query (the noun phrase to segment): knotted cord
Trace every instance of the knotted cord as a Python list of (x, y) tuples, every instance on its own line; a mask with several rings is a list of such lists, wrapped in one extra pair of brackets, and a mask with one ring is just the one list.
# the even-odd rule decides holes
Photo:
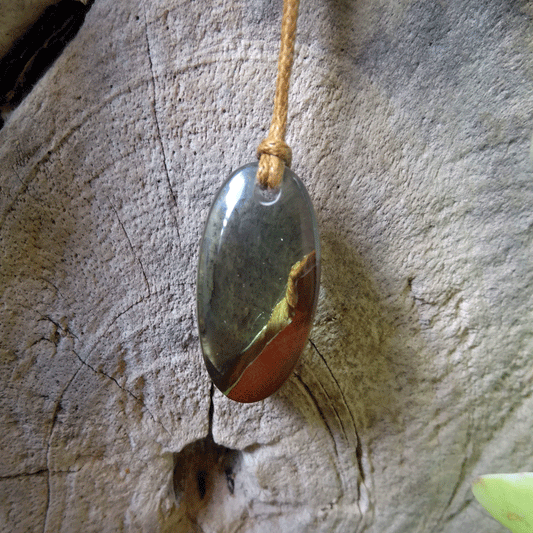
[(285, 137), (287, 124), (288, 98), (291, 70), (293, 61), (299, 3), (299, 0), (284, 0), (281, 33), (281, 42), (278, 63), (278, 71), (274, 104), (273, 116), (268, 136), (260, 144), (257, 151), (259, 162), (257, 177), (260, 184), (265, 187), (274, 188), (278, 187), (283, 177), (285, 165), (290, 167), (292, 156), (291, 148), (285, 143)]

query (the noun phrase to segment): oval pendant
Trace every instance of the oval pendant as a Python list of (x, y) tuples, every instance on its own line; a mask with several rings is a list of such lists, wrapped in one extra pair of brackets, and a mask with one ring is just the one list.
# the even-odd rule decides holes
[(320, 272), (320, 249), (317, 223), (312, 203), (302, 181), (288, 168), (278, 189), (264, 189), (256, 180), (258, 164), (254, 162), (235, 171), (217, 193), (207, 220), (200, 249), (197, 288), (197, 314), (201, 346), (206, 367), (215, 385), (231, 399), (242, 402), (254, 402), (265, 398), (275, 392), (288, 378), (305, 346), (313, 321), (318, 295)]

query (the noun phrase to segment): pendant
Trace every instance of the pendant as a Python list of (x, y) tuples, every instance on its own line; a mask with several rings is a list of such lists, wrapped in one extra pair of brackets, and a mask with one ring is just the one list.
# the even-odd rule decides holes
[(217, 387), (231, 399), (241, 402), (259, 401), (274, 393), (289, 377), (305, 345), (312, 325), (318, 296), (320, 273), (320, 247), (317, 223), (312, 203), (302, 181), (287, 167), (280, 185), (277, 189), (263, 188), (256, 180), (258, 164), (254, 162), (235, 171), (217, 193), (207, 220), (200, 249), (197, 285), (197, 316), (203, 357), (210, 376)]

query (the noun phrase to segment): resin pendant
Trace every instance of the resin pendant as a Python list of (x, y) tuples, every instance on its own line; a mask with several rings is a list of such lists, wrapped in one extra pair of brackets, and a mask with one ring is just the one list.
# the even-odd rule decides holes
[(275, 392), (288, 378), (305, 346), (315, 313), (320, 277), (320, 255), (318, 229), (312, 204), (304, 185), (292, 171), (286, 168), (281, 185), (276, 189), (264, 189), (256, 180), (258, 164), (254, 163), (241, 168), (231, 175), (218, 192), (209, 214), (200, 249), (197, 288), (197, 312), (200, 340), (205, 364), (215, 385), (231, 399), (242, 402), (251, 402), (263, 399)]

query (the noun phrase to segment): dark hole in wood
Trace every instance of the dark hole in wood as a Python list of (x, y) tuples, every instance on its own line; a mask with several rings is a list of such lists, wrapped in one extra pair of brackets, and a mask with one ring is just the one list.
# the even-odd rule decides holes
[(234, 494), (235, 479), (233, 471), (231, 467), (226, 467), (225, 472), (226, 480), (228, 488), (231, 494)]
[(197, 474), (197, 484), (198, 490), (200, 497), (202, 500), (205, 496), (207, 488), (206, 486), (207, 478), (207, 472), (203, 470), (199, 470)]

